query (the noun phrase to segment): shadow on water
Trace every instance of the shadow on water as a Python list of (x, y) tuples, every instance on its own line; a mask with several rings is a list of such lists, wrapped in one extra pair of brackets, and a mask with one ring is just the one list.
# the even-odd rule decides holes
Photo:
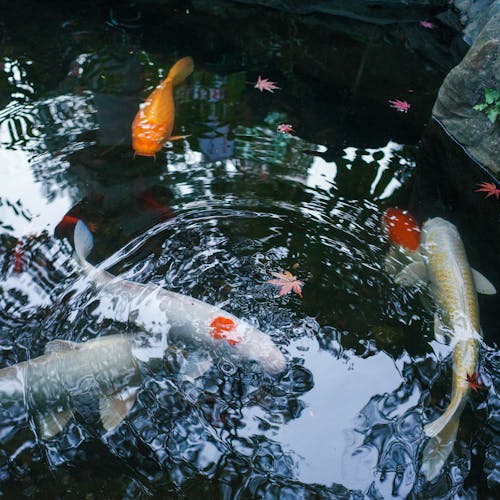
[[(457, 54), (447, 51), (455, 32), (443, 23), (438, 30), (426, 31), (412, 18), (385, 26), (333, 17), (331, 26), (311, 16), (304, 21), (251, 7), (227, 8), (222, 31), (215, 4), (173, 2), (161, 22), (150, 4), (127, 7), (101, 2), (96, 7), (53, 8), (51, 17), (36, 10), (42, 25), (27, 23), (20, 39), (17, 20), (6, 15), (3, 30), (4, 51), (1, 76), (0, 145), (2, 193), (0, 197), (0, 360), (2, 368), (42, 355), (48, 342), (58, 339), (80, 342), (117, 333), (142, 336), (132, 321), (117, 321), (119, 304), (108, 306), (81, 274), (71, 255), (74, 219), (83, 219), (94, 234), (95, 246), (88, 259), (133, 282), (154, 284), (220, 306), (267, 333), (287, 357), (288, 368), (275, 379), (253, 367), (220, 357), (202, 377), (184, 381), (181, 369), (194, 346), (177, 342), (154, 369), (143, 369), (136, 403), (125, 420), (111, 433), (103, 430), (96, 398), (75, 396), (76, 414), (56, 437), (44, 441), (35, 423), (37, 407), (12, 398), (2, 402), (0, 421), (0, 491), (7, 496), (92, 496), (136, 498), (163, 495), (198, 498), (201, 494), (223, 497), (343, 498), (471, 495), (491, 492), (498, 485), (495, 375), (499, 369), (495, 346), (497, 328), (492, 304), (481, 298), (484, 338), (481, 372), (489, 392), (473, 397), (464, 413), (455, 450), (437, 482), (426, 486), (418, 474), (423, 424), (447, 403), (451, 370), (444, 349), (433, 340), (433, 316), (425, 290), (407, 290), (392, 283), (383, 267), (388, 245), (380, 223), (386, 206), (411, 207), (420, 219), (439, 214), (460, 226), (471, 262), (498, 284), (498, 269), (490, 264), (498, 253), (498, 207), (487, 210), (473, 189), (463, 203), (477, 212), (457, 211), (453, 188), (462, 196), (464, 190), (441, 181), (452, 176), (435, 168), (437, 164), (455, 166), (459, 155), (448, 138), (439, 137), (429, 118), (437, 90)], [(193, 55), (196, 70), (175, 93), (176, 117), (174, 133), (191, 135), (169, 144), (155, 158), (132, 157), (129, 128), (139, 105), (181, 55)], [(305, 283), (302, 300), (294, 293), (280, 297), (267, 280), (288, 269)], [(259, 75), (278, 82), (282, 90), (271, 95), (253, 87)], [(388, 99), (408, 99), (412, 110), (403, 114), (388, 106)], [(277, 133), (280, 123), (292, 123), (295, 134)], [(473, 242), (484, 237), (491, 255), (483, 253)], [(20, 10), (38, 7), (21, 1)], [(477, 226), (479, 212), (489, 221)]]

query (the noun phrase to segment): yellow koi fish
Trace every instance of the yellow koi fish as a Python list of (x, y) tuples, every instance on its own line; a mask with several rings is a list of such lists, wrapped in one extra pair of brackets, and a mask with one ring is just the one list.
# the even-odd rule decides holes
[(438, 475), (451, 452), (455, 443), (460, 417), (470, 392), (469, 380), (477, 369), (480, 333), (479, 310), (476, 292), (488, 294), (496, 293), (494, 286), (483, 276), (469, 266), (462, 240), (456, 227), (451, 223), (441, 218), (432, 218), (423, 223), (420, 247), (413, 257), (411, 262), (396, 276), (395, 281), (400, 284), (407, 285), (423, 280), (428, 282), (437, 307), (435, 315), (435, 337), (439, 341), (449, 338), (453, 347), (453, 372), (451, 400), (447, 408), (441, 416), (424, 426), (424, 431), (429, 440), (423, 451), (421, 470), (427, 480), (432, 480)]

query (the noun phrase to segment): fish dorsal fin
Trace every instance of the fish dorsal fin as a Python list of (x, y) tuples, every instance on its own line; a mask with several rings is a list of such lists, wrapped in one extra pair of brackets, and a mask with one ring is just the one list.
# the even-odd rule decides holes
[(427, 272), (425, 264), (423, 261), (417, 261), (409, 264), (400, 272), (396, 276), (394, 280), (397, 284), (404, 286), (410, 286), (415, 285), (421, 282), (427, 282)]
[(100, 416), (103, 427), (108, 431), (112, 430), (119, 425), (128, 414), (135, 403), (138, 390), (138, 387), (132, 387), (108, 396), (104, 396), (100, 398), (99, 405)]
[(486, 277), (476, 270), (471, 268), (474, 283), (477, 293), (489, 295), (493, 295), (496, 294), (496, 290), (494, 286)]
[(80, 344), (76, 342), (58, 339), (54, 339), (46, 344), (45, 349), (45, 354), (49, 354), (54, 353), (71, 351), (76, 350), (80, 348)]
[(73, 416), (73, 413), (71, 409), (67, 410), (45, 414), (39, 414), (35, 416), (38, 431), (42, 439), (47, 440), (57, 435), (64, 428), (67, 423)]

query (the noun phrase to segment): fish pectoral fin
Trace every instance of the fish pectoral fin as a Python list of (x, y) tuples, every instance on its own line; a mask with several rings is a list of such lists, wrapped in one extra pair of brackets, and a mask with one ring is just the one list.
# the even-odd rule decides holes
[(477, 293), (488, 295), (492, 295), (496, 294), (496, 290), (494, 286), (486, 277), (476, 270), (471, 268), (473, 278), (475, 287)]
[(45, 347), (45, 354), (70, 351), (75, 350), (80, 348), (80, 343), (64, 340), (56, 339), (47, 343)]
[(213, 361), (208, 355), (202, 354), (198, 352), (193, 352), (188, 355), (179, 373), (181, 380), (185, 380), (192, 381), (197, 378), (201, 376), (209, 370), (213, 365)]
[(138, 389), (137, 387), (132, 387), (108, 396), (104, 396), (99, 399), (99, 406), (100, 416), (103, 427), (108, 431), (112, 430), (119, 425), (128, 414), (134, 405), (136, 400)]
[(184, 135), (172, 136), (167, 139), (168, 141), (172, 141), (179, 140), (187, 138), (191, 136), (191, 134), (186, 134), (188, 135)]
[(394, 280), (397, 284), (404, 286), (412, 286), (422, 282), (427, 282), (427, 272), (425, 264), (423, 261), (417, 261), (409, 264), (400, 272), (396, 276)]
[(404, 265), (402, 261), (402, 255), (397, 246), (391, 246), (388, 253), (385, 258), (385, 269), (387, 273), (392, 276), (396, 276), (400, 271)]
[(450, 340), (451, 334), (450, 330), (443, 324), (438, 313), (439, 312), (435, 312), (434, 317), (434, 334), (436, 341), (442, 344), (449, 344)]
[(67, 423), (73, 416), (73, 410), (67, 410), (45, 414), (39, 414), (35, 416), (38, 431), (42, 439), (47, 440), (57, 435), (64, 428)]
[(385, 258), (385, 269), (388, 274), (394, 277), (411, 264), (424, 262), (422, 255), (418, 251), (414, 252), (410, 251), (405, 248), (394, 245), (390, 247), (390, 248)]

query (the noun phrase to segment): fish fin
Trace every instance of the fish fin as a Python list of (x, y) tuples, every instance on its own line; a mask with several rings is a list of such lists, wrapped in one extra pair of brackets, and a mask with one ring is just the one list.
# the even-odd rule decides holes
[(394, 280), (397, 284), (404, 286), (410, 286), (415, 285), (421, 282), (427, 282), (427, 270), (425, 264), (422, 259), (411, 263), (407, 265), (404, 269), (397, 274)]
[(213, 365), (213, 360), (207, 355), (202, 354), (198, 352), (193, 352), (188, 355), (179, 373), (181, 380), (185, 380), (192, 381), (197, 378), (201, 376), (209, 370)]
[(88, 255), (91, 251), (93, 247), (93, 236), (92, 234), (86, 225), (82, 220), (78, 220), (75, 226), (74, 233), (74, 239), (75, 251), (78, 257), (82, 262), (85, 261)]
[(188, 135), (184, 135), (172, 136), (167, 139), (168, 141), (172, 141), (184, 139), (191, 136), (191, 134), (186, 134)]
[(135, 404), (138, 388), (136, 387), (132, 387), (106, 397), (106, 396), (101, 397), (99, 401), (99, 408), (101, 421), (104, 428), (108, 431), (112, 430), (121, 423)]
[(76, 342), (57, 339), (53, 339), (55, 340), (50, 341), (46, 344), (44, 352), (47, 354), (69, 351), (75, 350), (80, 348), (80, 344)]
[(413, 263), (423, 262), (423, 256), (418, 252), (413, 252), (401, 246), (392, 245), (389, 250), (385, 259), (385, 269), (388, 274), (392, 276), (398, 275), (404, 268)]
[(194, 68), (194, 62), (191, 56), (186, 56), (177, 61), (171, 68), (166, 78), (172, 78), (172, 85), (175, 87), (181, 83), (193, 72)]
[(453, 448), (456, 438), (459, 421), (459, 415), (455, 413), (452, 417), (439, 433), (430, 438), (424, 449), (422, 457), (422, 463), (420, 471), (422, 472), (428, 481), (432, 481), (439, 473), (447, 460)]
[(434, 334), (436, 341), (442, 344), (448, 344), (450, 340), (450, 332), (448, 328), (443, 324), (438, 313), (439, 312), (435, 312), (434, 317)]
[(39, 414), (35, 416), (38, 431), (43, 439), (46, 440), (50, 439), (58, 434), (64, 428), (67, 423), (73, 416), (72, 410), (66, 410), (58, 412), (54, 412), (47, 414)]
[(496, 290), (494, 286), (486, 277), (476, 270), (471, 268), (473, 278), (475, 287), (477, 292), (481, 294), (492, 295), (496, 294)]
[(404, 265), (402, 261), (402, 255), (400, 250), (395, 246), (391, 246), (388, 253), (385, 258), (385, 269), (388, 274), (392, 276), (396, 276), (401, 270)]

